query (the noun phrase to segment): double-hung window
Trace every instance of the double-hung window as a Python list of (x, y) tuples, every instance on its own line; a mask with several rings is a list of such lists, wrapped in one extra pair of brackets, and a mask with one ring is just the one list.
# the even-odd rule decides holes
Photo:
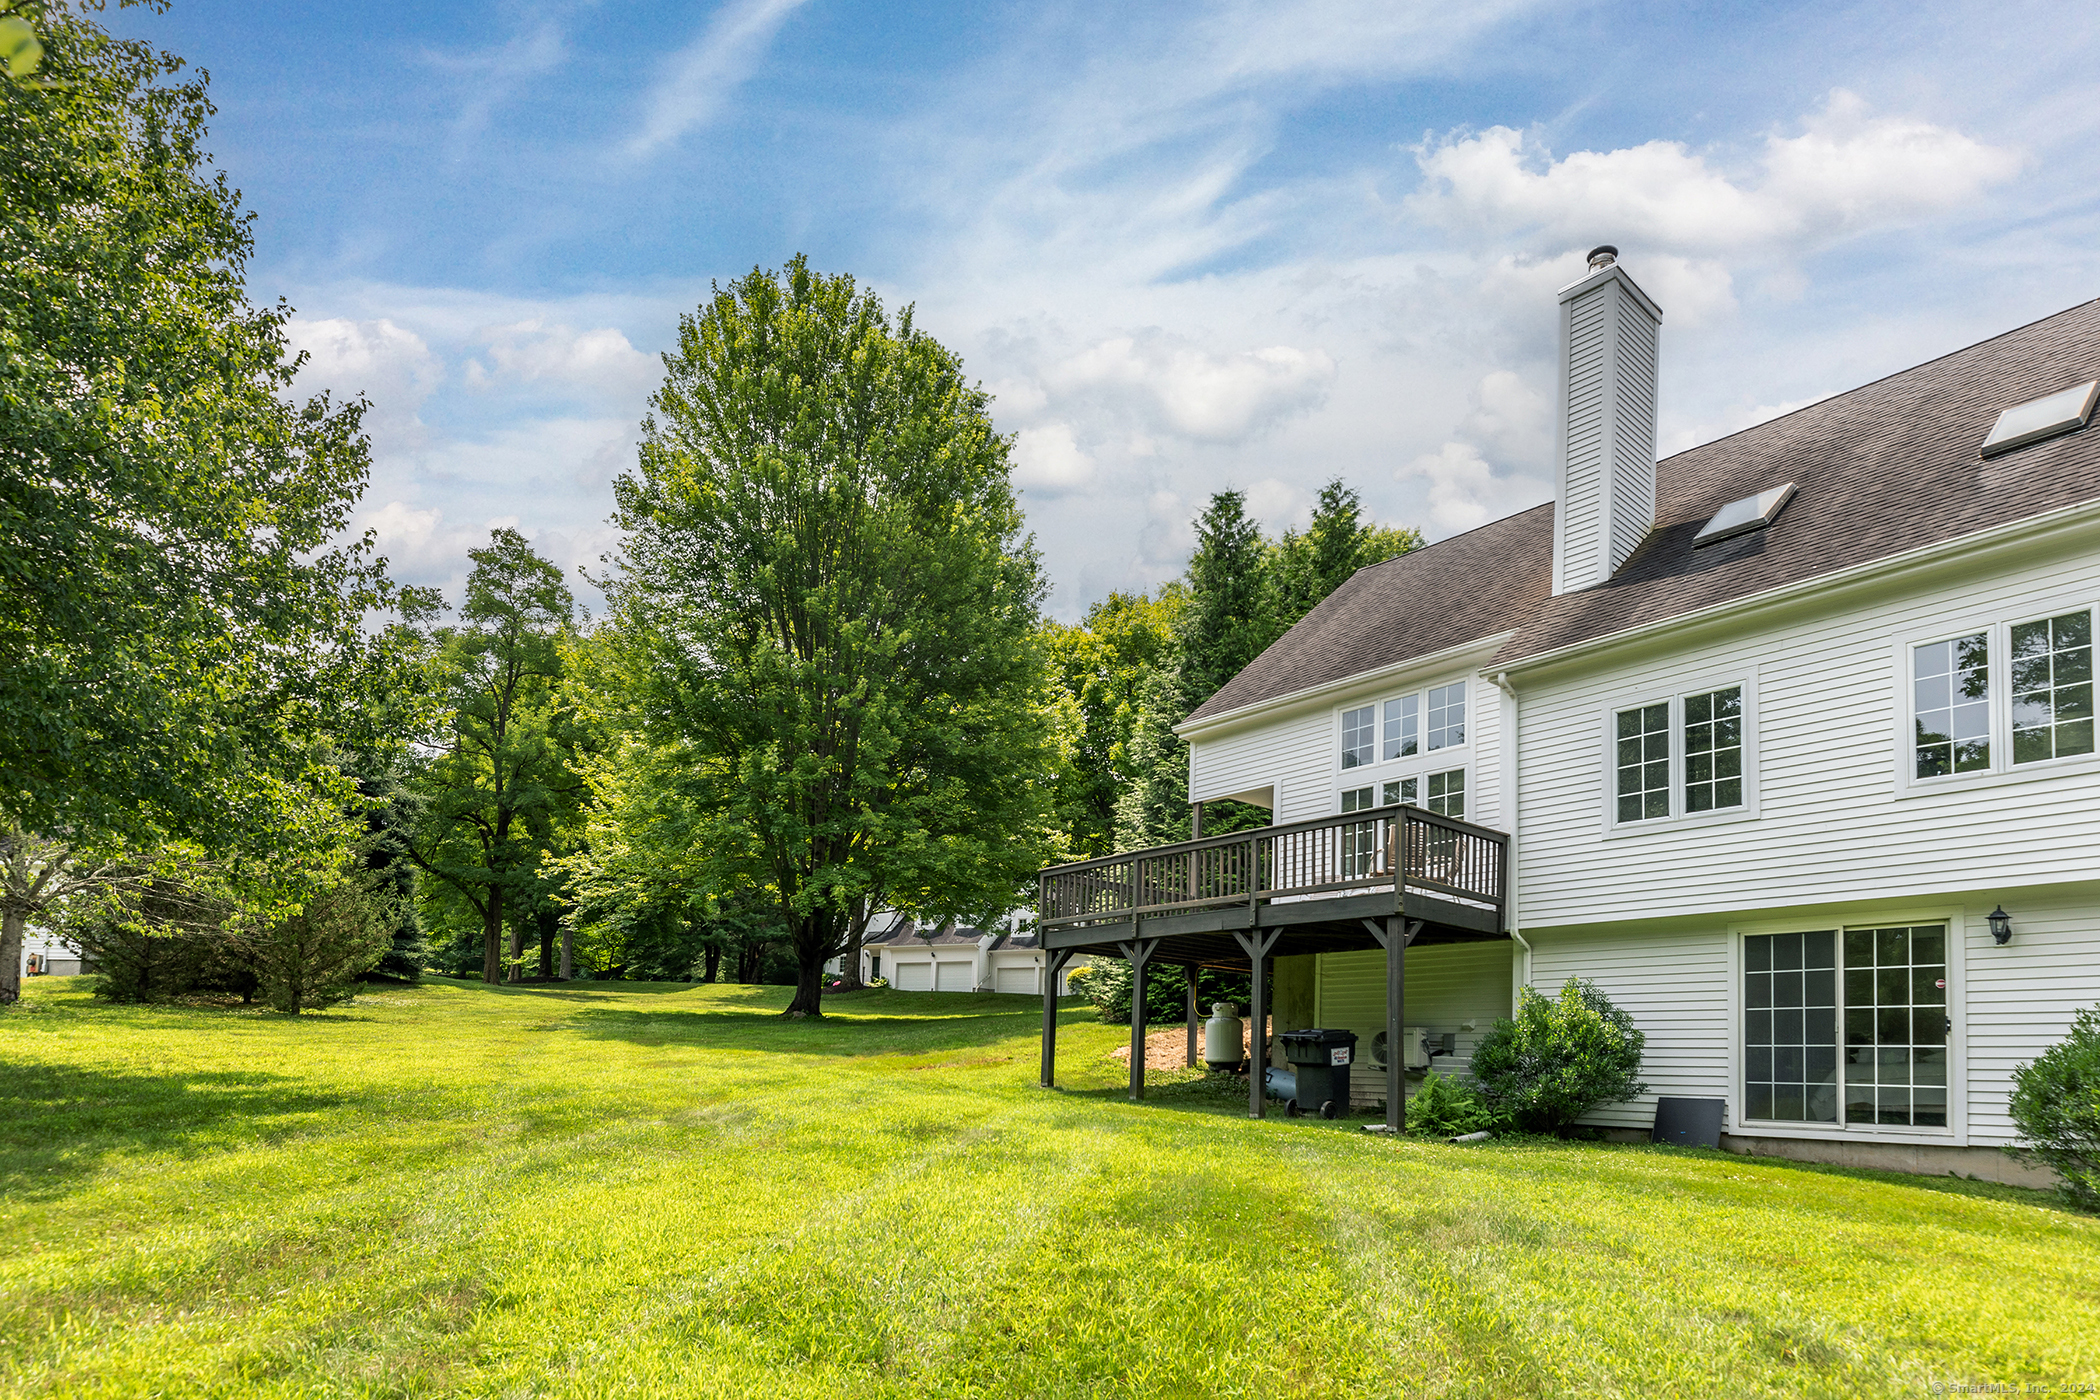
[(2096, 754), (2092, 609), (2080, 608), (2002, 626), (1986, 626), (1908, 646), (1911, 708), (1906, 761), (1909, 781), (1927, 786), (1960, 775), (2015, 771), (2025, 766)]
[(1745, 810), (1748, 803), (1746, 754), (1748, 745), (1745, 686), (1734, 684), (1615, 710), (1611, 724), (1611, 804), (1614, 823), (1624, 825), (1677, 817)]
[(1371, 705), (1343, 712), (1341, 738), (1341, 765), (1344, 769), (1369, 765), (1373, 762), (1376, 708)]

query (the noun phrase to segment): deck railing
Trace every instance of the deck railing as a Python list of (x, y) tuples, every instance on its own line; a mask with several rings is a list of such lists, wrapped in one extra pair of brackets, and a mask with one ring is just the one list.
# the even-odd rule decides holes
[(1039, 917), (1045, 929), (1328, 894), (1386, 889), (1416, 890), (1466, 905), (1493, 910), (1500, 928), (1505, 898), (1507, 834), (1411, 806), (1398, 806), (1234, 833), (1047, 868), (1040, 873)]

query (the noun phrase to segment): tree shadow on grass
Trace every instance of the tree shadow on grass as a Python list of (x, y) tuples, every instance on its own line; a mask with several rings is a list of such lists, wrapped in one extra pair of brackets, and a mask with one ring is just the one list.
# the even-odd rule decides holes
[(720, 1008), (668, 1011), (627, 1011), (585, 1006), (557, 1025), (585, 1038), (789, 1054), (849, 1057), (921, 1054), (989, 1045), (1032, 1032), (1039, 1024), (1039, 1014), (1012, 1011), (926, 1015), (853, 1014), (790, 1020), (773, 1011)]
[(46, 1061), (12, 1068), (0, 1076), (0, 1194), (12, 1199), (48, 1199), (65, 1195), (79, 1179), (95, 1173), (109, 1156), (169, 1152), (185, 1157), (273, 1142), (311, 1127), (318, 1115), (341, 1112), (352, 1096), (322, 1091), (282, 1076), (251, 1070), (174, 1074), (122, 1073)]

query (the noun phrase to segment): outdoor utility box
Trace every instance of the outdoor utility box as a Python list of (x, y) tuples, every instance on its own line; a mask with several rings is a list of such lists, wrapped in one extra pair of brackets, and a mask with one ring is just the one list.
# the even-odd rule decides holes
[(1724, 1124), (1725, 1099), (1658, 1097), (1652, 1137), (1653, 1142), (1718, 1148)]
[(1317, 1111), (1322, 1117), (1332, 1119), (1348, 1112), (1350, 1097), (1350, 1068), (1358, 1036), (1351, 1030), (1311, 1028), (1282, 1033), (1280, 1037), (1286, 1059), (1296, 1071), (1297, 1095), (1286, 1108), (1295, 1112)]

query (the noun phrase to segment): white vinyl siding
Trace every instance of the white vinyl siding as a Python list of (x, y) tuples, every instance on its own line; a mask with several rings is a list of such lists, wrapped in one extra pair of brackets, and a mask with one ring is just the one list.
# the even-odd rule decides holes
[(1614, 457), (1612, 530), (1610, 568), (1614, 572), (1644, 541), (1655, 515), (1655, 403), (1657, 368), (1657, 330), (1638, 303), (1627, 296), (1618, 302), (1619, 329), (1614, 383), (1616, 406), (1613, 439)]
[(1639, 929), (1526, 932), (1533, 944), (1529, 982), (1543, 995), (1553, 996), (1570, 976), (1591, 980), (1631, 1017), (1646, 1039), (1641, 1073), (1651, 1092), (1629, 1103), (1604, 1106), (1581, 1120), (1596, 1125), (1644, 1129), (1652, 1126), (1656, 1095), (1733, 1099), (1731, 1091), (1731, 1044), (1736, 1032), (1730, 1018), (1728, 935), (1718, 926), (1710, 930), (1651, 932)]
[[(1994, 773), (1915, 782), (1908, 719), (1910, 645), (1925, 638), (1967, 635), (2001, 619), (2051, 617), (2100, 594), (2100, 557), (2039, 558), (1995, 576), (1967, 567), (1900, 598), (1819, 613), (1803, 610), (1708, 633), (1669, 655), (1519, 687), (1522, 696), (1520, 926), (1525, 929), (1709, 912), (1717, 915), (1843, 901), (1866, 902), (2060, 881), (2100, 881), (2100, 761), (2075, 758)], [(1756, 777), (1756, 820), (1654, 823), (1635, 840), (1608, 844), (1611, 778), (1597, 726), (1628, 699), (1702, 689), (1729, 672), (1755, 674), (1748, 767)]]
[(1610, 298), (1590, 293), (1563, 310), (1568, 317), (1564, 428), (1565, 478), (1559, 497), (1564, 506), (1556, 515), (1556, 575), (1570, 591), (1598, 581), (1609, 572), (1603, 557), (1604, 483), (1606, 479), (1605, 384), (1607, 360), (1605, 331)]

